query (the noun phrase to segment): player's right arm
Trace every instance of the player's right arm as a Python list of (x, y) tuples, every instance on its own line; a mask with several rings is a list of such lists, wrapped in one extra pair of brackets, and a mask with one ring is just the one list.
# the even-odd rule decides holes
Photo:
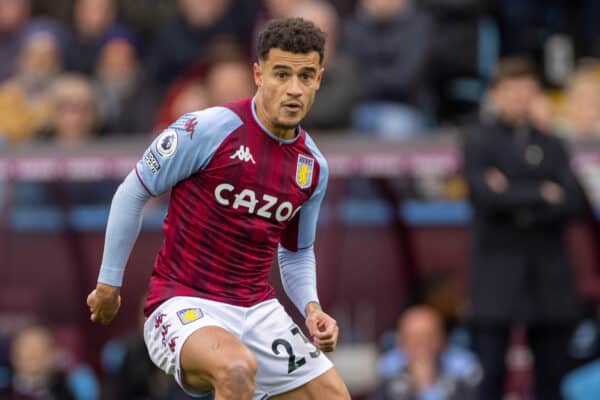
[(120, 306), (120, 287), (122, 283), (124, 268), (132, 248), (141, 228), (143, 207), (151, 196), (145, 189), (133, 170), (125, 179), (116, 191), (112, 201), (106, 231), (103, 258), (96, 288), (90, 293), (87, 299), (87, 303), (90, 308), (91, 320), (103, 324), (109, 324), (117, 313)]
[(143, 207), (151, 196), (157, 196), (173, 187), (180, 181), (187, 178), (204, 166), (227, 135), (241, 125), (241, 120), (227, 108), (215, 107), (198, 112), (184, 115), (158, 136), (148, 148), (134, 169), (126, 178), (117, 190), (113, 198), (106, 230), (104, 250), (97, 286), (88, 296), (87, 303), (90, 308), (92, 321), (107, 324), (115, 317), (120, 306), (120, 290), (127, 261), (141, 228)]

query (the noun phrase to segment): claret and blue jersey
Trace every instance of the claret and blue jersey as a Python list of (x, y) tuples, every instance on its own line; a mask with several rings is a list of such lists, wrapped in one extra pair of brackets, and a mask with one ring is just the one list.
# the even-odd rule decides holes
[(255, 114), (253, 99), (242, 101), (187, 114), (178, 120), (155, 139), (136, 166), (137, 177), (149, 193), (156, 196), (172, 188), (168, 212), (163, 225), (165, 237), (152, 274), (145, 312), (148, 316), (163, 301), (174, 296), (194, 296), (246, 307), (274, 297), (274, 290), (267, 281), (278, 243), (292, 251), (311, 246), (314, 241), (319, 210), (326, 188), (328, 175), (326, 162), (309, 135), (299, 128), (295, 139), (284, 140), (273, 135), (260, 122)]

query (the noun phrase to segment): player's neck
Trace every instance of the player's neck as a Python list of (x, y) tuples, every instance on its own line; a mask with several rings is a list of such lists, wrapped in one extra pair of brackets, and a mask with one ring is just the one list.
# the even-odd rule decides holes
[(280, 138), (284, 140), (291, 140), (296, 136), (297, 132), (297, 127), (291, 128), (284, 128), (275, 126), (271, 121), (258, 95), (255, 98), (255, 106), (256, 116), (259, 120), (263, 127), (267, 129), (271, 134)]

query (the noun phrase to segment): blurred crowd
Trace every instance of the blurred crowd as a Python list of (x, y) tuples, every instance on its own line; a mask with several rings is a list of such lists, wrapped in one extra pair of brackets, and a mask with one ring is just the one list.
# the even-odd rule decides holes
[[(583, 400), (600, 399), (598, 321), (582, 321), (581, 304), (573, 285), (564, 239), (566, 227), (586, 210), (586, 200), (569, 165), (569, 157), (560, 139), (592, 140), (600, 137), (600, 2), (588, 0), (163, 0), (0, 0), (0, 145), (55, 142), (70, 145), (103, 138), (155, 135), (184, 113), (254, 95), (252, 64), (256, 59), (254, 37), (268, 18), (300, 16), (313, 21), (328, 35), (323, 83), (303, 127), (318, 132), (352, 132), (380, 139), (401, 139), (434, 134), (435, 128), (449, 124), (463, 126), (465, 179), (449, 181), (445, 197), (464, 199), (468, 191), (473, 211), (472, 286), (457, 289), (455, 280), (445, 278), (429, 287), (399, 318), (397, 328), (382, 337), (377, 371), (378, 383), (369, 397), (378, 400), (492, 400), (512, 390), (523, 398)], [(139, 330), (105, 344), (100, 366), (89, 367), (63, 351), (50, 328), (31, 322), (0, 329), (0, 399), (177, 399), (186, 397), (150, 363)], [(535, 364), (534, 385), (511, 388), (510, 364)], [(92, 182), (93, 191), (95, 201), (110, 192)], [(513, 356), (521, 342), (527, 342), (532, 352)], [(31, 204), (43, 197), (40, 191), (30, 194)], [(572, 367), (592, 361), (583, 368), (570, 373)]]
[(429, 0), (249, 0), (128, 0), (1, 0), (0, 11), (0, 138), (9, 143), (40, 141), (75, 142), (97, 137), (155, 134), (183, 113), (253, 95), (254, 89), (250, 66), (256, 59), (253, 40), (265, 19), (299, 15), (312, 20), (328, 34), (325, 64), (327, 72), (316, 103), (303, 126), (312, 131), (352, 131), (388, 138), (403, 138), (423, 134), (440, 125), (459, 122), (477, 112), (479, 101), (485, 97), (485, 87), (500, 56), (528, 54), (537, 62), (546, 85), (556, 131), (570, 138), (593, 138), (600, 134), (600, 69), (595, 58), (600, 56), (600, 29), (595, 22), (600, 15), (600, 7), (592, 0), (569, 1)]

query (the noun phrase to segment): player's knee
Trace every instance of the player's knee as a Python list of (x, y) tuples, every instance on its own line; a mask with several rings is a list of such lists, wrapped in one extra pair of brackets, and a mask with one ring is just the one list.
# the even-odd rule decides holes
[(217, 390), (231, 392), (237, 394), (252, 393), (254, 390), (254, 385), (257, 368), (257, 363), (255, 357), (249, 351), (247, 353), (234, 358), (230, 358), (224, 359), (221, 367), (215, 377)]
[(338, 400), (351, 400), (349, 392), (345, 384), (341, 378), (337, 375), (330, 375), (329, 379), (323, 380), (321, 389), (319, 391), (323, 393), (327, 393), (327, 399)]
[(330, 394), (326, 397), (329, 399), (342, 400), (351, 400), (350, 394), (349, 394), (348, 390), (343, 382), (339, 382), (329, 386), (326, 392)]
[(333, 398), (340, 400), (351, 400), (351, 397), (349, 392), (347, 388), (344, 384), (339, 385), (334, 389), (334, 393), (335, 393)]

